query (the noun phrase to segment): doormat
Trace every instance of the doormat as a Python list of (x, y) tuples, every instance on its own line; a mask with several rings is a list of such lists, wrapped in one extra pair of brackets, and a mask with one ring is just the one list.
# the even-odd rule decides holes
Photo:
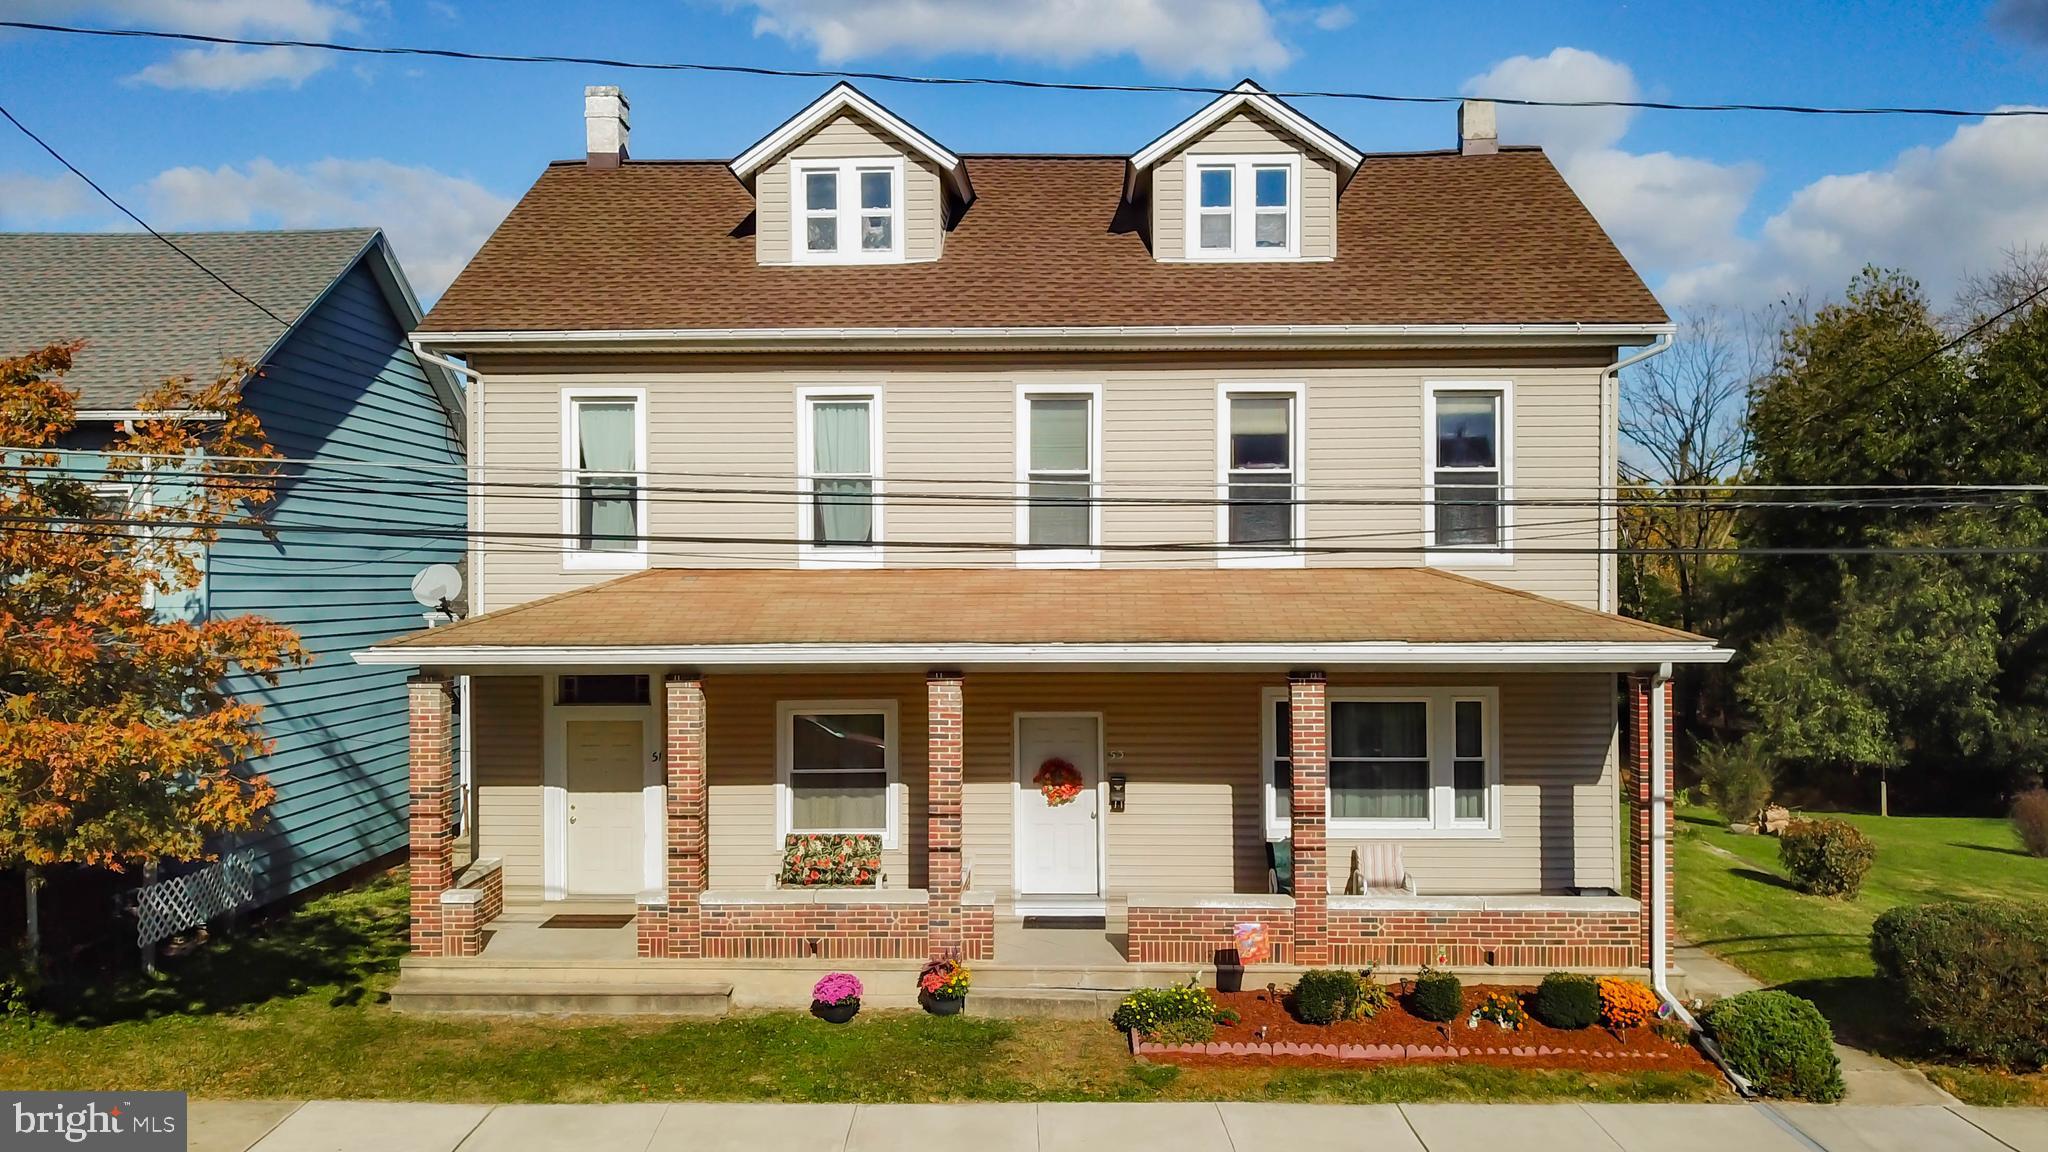
[(539, 925), (544, 929), (616, 929), (625, 927), (635, 919), (634, 914), (556, 914)]
[(1098, 931), (1106, 930), (1106, 921), (1104, 917), (1074, 916), (1025, 916), (1022, 925), (1027, 929), (1091, 930)]

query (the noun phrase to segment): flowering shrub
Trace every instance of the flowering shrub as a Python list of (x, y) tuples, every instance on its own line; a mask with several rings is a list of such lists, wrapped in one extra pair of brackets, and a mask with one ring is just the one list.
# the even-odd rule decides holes
[(859, 979), (851, 973), (834, 972), (824, 975), (813, 987), (813, 1002), (836, 1006), (859, 1001), (863, 993), (863, 987)]
[(1598, 982), (1601, 1023), (1611, 1029), (1620, 1030), (1643, 1026), (1657, 1016), (1661, 1004), (1654, 991), (1646, 985), (1636, 981), (1615, 977), (1603, 977)]
[(879, 881), (881, 844), (879, 836), (842, 834), (826, 835), (811, 834), (787, 836), (779, 881), (785, 887), (835, 887), (876, 885)]
[(1188, 984), (1135, 990), (1125, 997), (1112, 1015), (1112, 1024), (1122, 1031), (1153, 1035), (1166, 1025), (1188, 1022), (1207, 1022), (1213, 1029), (1216, 1007), (1207, 990), (1190, 981)]
[(966, 996), (971, 984), (971, 972), (967, 966), (950, 957), (941, 957), (926, 961), (917, 980), (919, 991), (926, 996), (950, 998)]
[(1528, 1016), (1518, 995), (1505, 992), (1495, 992), (1488, 995), (1472, 1013), (1468, 1021), (1468, 1027), (1476, 1028), (1481, 1021), (1494, 1023), (1504, 1030), (1519, 1030), (1527, 1024)]

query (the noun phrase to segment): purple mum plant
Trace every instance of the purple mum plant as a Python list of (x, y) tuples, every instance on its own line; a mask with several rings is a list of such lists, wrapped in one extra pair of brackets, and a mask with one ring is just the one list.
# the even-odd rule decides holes
[(859, 979), (851, 973), (833, 972), (825, 975), (813, 987), (813, 1001), (829, 1005), (839, 1005), (851, 1001), (858, 1001), (864, 992)]

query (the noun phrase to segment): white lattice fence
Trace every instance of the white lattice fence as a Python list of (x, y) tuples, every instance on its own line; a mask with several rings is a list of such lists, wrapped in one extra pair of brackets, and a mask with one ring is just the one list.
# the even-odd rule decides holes
[(195, 927), (219, 916), (255, 903), (257, 887), (257, 871), (253, 851), (241, 850), (224, 854), (220, 861), (185, 875), (142, 887), (138, 892), (138, 944), (146, 947), (186, 929)]

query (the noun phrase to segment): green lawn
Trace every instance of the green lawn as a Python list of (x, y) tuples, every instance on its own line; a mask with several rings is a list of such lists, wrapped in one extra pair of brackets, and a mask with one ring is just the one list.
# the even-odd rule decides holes
[[(1716, 815), (1701, 808), (1681, 811), (1675, 880), (1678, 920), (1685, 935), (1769, 985), (1783, 987), (1818, 1003), (1844, 1041), (1897, 1057), (1916, 1058), (1925, 1052), (1875, 974), (1868, 953), (1869, 928), (1876, 915), (1895, 905), (1953, 898), (2048, 901), (2048, 861), (2025, 856), (2005, 820), (1965, 818), (1846, 816), (1875, 842), (1878, 856), (1857, 901), (1837, 901), (1802, 894), (1785, 879), (1778, 863), (1776, 838), (1730, 833)], [(1953, 1090), (1987, 1102), (2016, 1103), (2033, 1093), (2048, 1104), (2048, 1082), (1949, 1068), (1929, 1068)]]
[(96, 989), (58, 1021), (0, 1021), (0, 1089), (181, 1089), (206, 1098), (390, 1098), (508, 1102), (673, 1099), (831, 1101), (1257, 1099), (1364, 1102), (1452, 1099), (1699, 1100), (1723, 1097), (1720, 1082), (1706, 1075), (1542, 1073), (1483, 1067), (1402, 1067), (1373, 1070), (1183, 1069), (1135, 1062), (1107, 1023), (936, 1018), (917, 1013), (865, 1013), (849, 1026), (832, 1027), (800, 1013), (757, 1013), (710, 1021), (637, 1021), (425, 1018), (395, 1014), (381, 1002), (402, 952), (405, 894), (402, 877), (387, 877), (358, 890), (323, 898), (267, 927), (222, 940), (167, 966), (163, 979), (116, 989)]

